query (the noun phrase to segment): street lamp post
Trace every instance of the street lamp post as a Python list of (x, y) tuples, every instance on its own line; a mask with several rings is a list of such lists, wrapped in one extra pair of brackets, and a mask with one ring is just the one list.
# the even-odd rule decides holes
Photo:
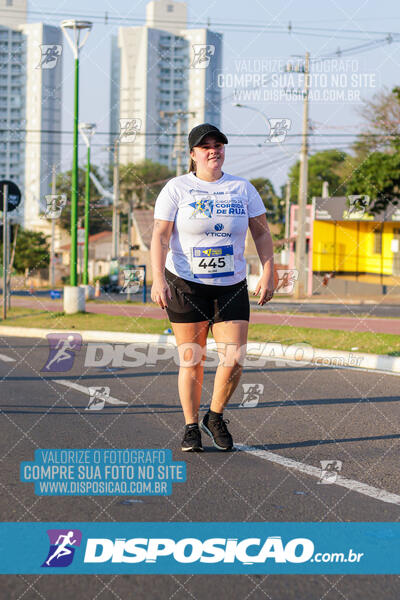
[(267, 125), (267, 126), (269, 130), (270, 126), (268, 118), (265, 114), (265, 113), (258, 109), (248, 105), (244, 105), (239, 103), (235, 103), (234, 106), (240, 108), (245, 108), (249, 110), (254, 110), (252, 111), (256, 112), (261, 115), (264, 119)]
[[(71, 242), (70, 265), (70, 286), (76, 289), (77, 285), (77, 219), (78, 197), (78, 131), (79, 109), (79, 57), (80, 51), (86, 42), (93, 24), (89, 21), (71, 19), (73, 20), (65, 20), (61, 22), (61, 28), (72, 50), (75, 61), (74, 109), (73, 149), (72, 181), (71, 186)], [(71, 30), (71, 37), (68, 35), (67, 30)], [(78, 292), (76, 292), (76, 298), (78, 298)]]
[(88, 285), (89, 283), (88, 271), (89, 251), (89, 225), (90, 203), (90, 165), (91, 145), (91, 141), (96, 129), (96, 125), (92, 123), (79, 123), (79, 129), (87, 147), (87, 161), (86, 172), (85, 195), (84, 225), (85, 231), (84, 255), (83, 278), (82, 285)]
[(120, 205), (119, 207), (120, 199), (120, 172), (119, 167), (120, 145), (120, 138), (116, 138), (114, 142), (114, 156), (113, 179), (113, 201), (112, 224), (112, 258), (118, 260), (119, 258), (119, 249), (120, 227)]

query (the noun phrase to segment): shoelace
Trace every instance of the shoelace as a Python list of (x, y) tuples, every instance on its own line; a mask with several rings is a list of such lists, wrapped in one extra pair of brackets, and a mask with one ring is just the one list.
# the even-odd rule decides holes
[(221, 418), (220, 419), (210, 420), (210, 422), (216, 426), (218, 430), (224, 433), (229, 434), (229, 433), (227, 429), (227, 424), (229, 424), (229, 419), (225, 419)]
[(186, 436), (184, 437), (191, 438), (197, 437), (196, 433), (197, 435), (199, 431), (199, 429), (197, 428), (193, 428), (188, 430), (187, 429)]

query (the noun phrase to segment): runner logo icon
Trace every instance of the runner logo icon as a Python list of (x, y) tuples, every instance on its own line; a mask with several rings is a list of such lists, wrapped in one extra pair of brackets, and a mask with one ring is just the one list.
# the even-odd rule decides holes
[(68, 371), (72, 368), (75, 358), (75, 353), (81, 349), (82, 343), (82, 338), (80, 334), (74, 333), (51, 333), (46, 335), (49, 345), (49, 355), (45, 365), (44, 366), (41, 371), (54, 372), (64, 372)]
[(53, 45), (55, 44), (48, 45), (43, 44), (39, 45), (41, 52), (41, 57), (39, 65), (36, 66), (36, 69), (53, 69), (58, 63), (58, 61), (62, 54), (62, 45)]
[(106, 386), (101, 387), (89, 387), (90, 399), (88, 405), (85, 410), (101, 410), (104, 408), (105, 404), (109, 399), (110, 395), (110, 388)]
[(202, 69), (206, 69), (209, 65), (212, 57), (215, 53), (215, 45), (195, 44), (191, 47), (193, 47), (193, 54), (194, 52), (193, 60), (190, 66), (192, 68)]
[(330, 484), (334, 483), (337, 479), (338, 475), (342, 469), (342, 460), (320, 460), (321, 468), (321, 473), (320, 480), (316, 483), (321, 484)]
[(68, 567), (72, 562), (74, 557), (75, 549), (81, 545), (82, 533), (80, 530), (69, 530), (53, 529), (47, 531), (50, 543), (50, 546), (48, 554), (44, 562), (41, 566), (44, 567)]
[(264, 384), (242, 384), (244, 394), (243, 399), (239, 406), (242, 407), (253, 408), (257, 406), (261, 395), (262, 396), (264, 389)]

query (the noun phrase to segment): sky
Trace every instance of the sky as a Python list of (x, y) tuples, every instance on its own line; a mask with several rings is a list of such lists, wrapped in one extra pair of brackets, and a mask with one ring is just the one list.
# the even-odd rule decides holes
[[(365, 0), (249, 0), (242, 2), (227, 0), (187, 0), (189, 26), (202, 26), (209, 19), (210, 28), (223, 34), (223, 71), (214, 75), (222, 91), (222, 129), (229, 139), (224, 170), (248, 178), (269, 177), (277, 190), (286, 182), (289, 168), (299, 157), (303, 115), (303, 74), (284, 72), (286, 63), (303, 65), (306, 51), (310, 53), (311, 77), (309, 116), (313, 134), (310, 138), (310, 153), (329, 148), (338, 148), (348, 151), (363, 122), (360, 112), (363, 100), (370, 99), (385, 87), (388, 91), (400, 83), (400, 4), (394, 0), (371, 1)], [(81, 55), (80, 104), (80, 120), (97, 123), (98, 131), (93, 141), (93, 163), (106, 164), (108, 138), (100, 132), (109, 132), (110, 47), (112, 34), (116, 34), (119, 26), (132, 25), (127, 19), (144, 19), (147, 0), (80, 0), (57, 1), (28, 0), (30, 22), (37, 21), (58, 25), (63, 18), (87, 18), (96, 22)], [(63, 130), (71, 132), (73, 123), (73, 63), (71, 50), (64, 44)], [(63, 168), (70, 168), (72, 157), (72, 133), (63, 138)], [(288, 133), (283, 141), (275, 143), (267, 119), (274, 119)], [(235, 103), (244, 104), (252, 109), (234, 107)], [(80, 151), (80, 163), (85, 159), (83, 146)], [(390, 32), (393, 42), (386, 41)], [(344, 51), (349, 48), (356, 48), (350, 53)], [(340, 47), (341, 56), (335, 54)]]

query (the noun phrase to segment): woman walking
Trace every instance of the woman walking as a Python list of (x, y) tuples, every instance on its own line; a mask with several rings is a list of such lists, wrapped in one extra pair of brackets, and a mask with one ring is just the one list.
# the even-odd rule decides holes
[[(250, 229), (264, 271), (254, 293), (260, 296), (258, 304), (262, 305), (272, 299), (274, 286), (273, 271), (273, 247), (262, 200), (253, 185), (245, 179), (222, 172), (227, 138), (217, 127), (206, 123), (192, 129), (188, 137), (191, 161), (190, 173), (169, 180), (156, 200), (151, 251), (153, 278), (151, 299), (166, 310), (171, 323), (180, 355), (178, 389), (186, 424), (182, 444), (182, 451), (203, 451), (200, 429), (209, 436), (217, 449), (228, 452), (234, 446), (223, 412), (241, 378), (243, 351), (246, 347), (250, 311), (244, 253), (246, 233)], [(225, 356), (221, 359), (216, 372), (210, 408), (198, 425), (207, 337), (210, 327), (218, 348), (226, 348)], [(193, 351), (193, 359), (189, 362), (186, 356), (189, 346), (203, 349), (200, 353)]]

